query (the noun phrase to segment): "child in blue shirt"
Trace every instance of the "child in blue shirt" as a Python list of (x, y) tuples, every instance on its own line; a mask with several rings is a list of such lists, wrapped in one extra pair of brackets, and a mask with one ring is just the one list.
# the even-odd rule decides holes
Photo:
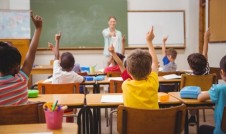
[[(224, 107), (226, 104), (226, 84), (214, 84), (209, 91), (199, 94), (198, 99), (200, 101), (204, 101), (210, 99), (214, 104), (215, 102), (214, 120), (215, 118), (215, 127), (207, 125), (203, 125), (199, 127), (199, 134), (207, 134), (211, 133), (218, 134), (224, 134), (222, 130), (221, 129), (221, 124), (223, 113)], [(226, 82), (226, 55), (221, 59), (220, 63), (221, 75), (222, 79)]]

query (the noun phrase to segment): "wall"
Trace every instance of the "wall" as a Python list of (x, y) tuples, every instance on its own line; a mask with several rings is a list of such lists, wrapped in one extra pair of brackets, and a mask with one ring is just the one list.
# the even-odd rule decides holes
[[(185, 10), (186, 24), (186, 49), (182, 50), (178, 50), (178, 56), (176, 62), (178, 65), (178, 69), (180, 70), (184, 69), (188, 69), (188, 65), (186, 59), (189, 54), (194, 52), (198, 52), (198, 34), (199, 24), (198, 20), (199, 16), (199, 1), (197, 0), (160, 0), (128, 0), (128, 10)], [(71, 51), (74, 55), (76, 59), (76, 62), (82, 65), (93, 65), (98, 64), (97, 69), (102, 68), (103, 63), (102, 50), (89, 51), (85, 50), (80, 51)], [(210, 66), (219, 66), (219, 61), (222, 56), (225, 55), (225, 50), (226, 46), (225, 42), (220, 44), (209, 44), (209, 60)], [(6, 1), (8, 0), (0, 0), (0, 8), (4, 8), (2, 4), (6, 6), (10, 7), (10, 9), (28, 9), (29, 5), (29, 0), (22, 0), (18, 1), (14, 0)], [(39, 51), (36, 55), (35, 63), (40, 65), (45, 64), (49, 64), (49, 61), (54, 58), (50, 51)], [(34, 79), (35, 80), (46, 78), (46, 76), (35, 76)], [(157, 50), (159, 61), (161, 64), (161, 51)], [(131, 50), (126, 50), (127, 55)]]

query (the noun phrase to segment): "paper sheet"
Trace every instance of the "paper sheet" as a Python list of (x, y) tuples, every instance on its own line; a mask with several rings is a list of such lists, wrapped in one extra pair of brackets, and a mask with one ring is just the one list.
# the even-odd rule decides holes
[(122, 77), (110, 77), (109, 76), (108, 81), (113, 80), (118, 80), (123, 81)]
[(168, 79), (172, 79), (179, 78), (180, 80), (181, 76), (180, 75), (172, 74), (168, 75), (164, 75), (163, 78)]
[(115, 103), (113, 102), (123, 103), (123, 99), (122, 95), (103, 95), (101, 99), (101, 102), (104, 103)]

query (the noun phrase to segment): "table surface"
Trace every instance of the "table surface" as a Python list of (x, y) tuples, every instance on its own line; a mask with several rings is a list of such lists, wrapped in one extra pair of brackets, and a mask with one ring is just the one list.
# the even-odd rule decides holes
[(84, 104), (84, 94), (39, 94), (37, 98), (29, 98), (29, 101), (34, 101), (49, 102), (56, 102), (56, 100), (58, 100), (58, 104), (62, 105), (73, 106), (83, 106)]
[(73, 134), (77, 134), (78, 132), (78, 127), (76, 123), (63, 123), (62, 125), (62, 129), (56, 130), (50, 130), (48, 129), (46, 124), (45, 123), (43, 124), (27, 124), (11, 125), (0, 125), (0, 130), (1, 134), (16, 133), (42, 133), (44, 134), (44, 132), (46, 133), (50, 133), (52, 132), (54, 134), (71, 134), (73, 131)]

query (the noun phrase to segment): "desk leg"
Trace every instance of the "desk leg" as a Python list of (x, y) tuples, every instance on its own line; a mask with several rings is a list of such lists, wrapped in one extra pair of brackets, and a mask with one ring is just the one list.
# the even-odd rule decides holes
[(185, 126), (184, 133), (187, 134), (189, 133), (188, 126), (188, 110), (186, 110), (186, 115), (185, 122)]
[(101, 109), (100, 111), (101, 108), (93, 108), (93, 112), (94, 122), (94, 129), (96, 134), (101, 134), (101, 111), (100, 113)]
[(100, 93), (100, 85), (96, 83), (97, 84), (94, 84), (93, 92), (94, 94), (99, 93)]

